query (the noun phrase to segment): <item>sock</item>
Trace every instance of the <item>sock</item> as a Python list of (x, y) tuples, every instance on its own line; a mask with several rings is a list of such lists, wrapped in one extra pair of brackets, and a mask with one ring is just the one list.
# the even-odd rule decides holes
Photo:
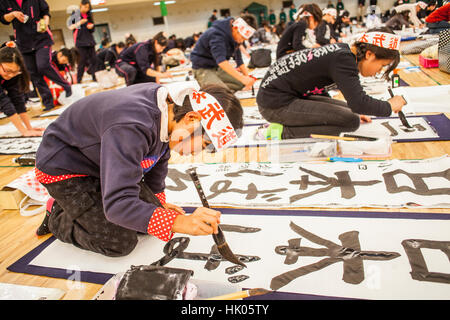
[(49, 218), (53, 207), (54, 201), (53, 197), (52, 199), (51, 197), (47, 202), (46, 213), (43, 221), (37, 230), (36, 233), (38, 236), (42, 236), (51, 233), (48, 227)]
[(268, 127), (266, 132), (266, 136), (265, 136), (267, 140), (282, 140), (283, 125), (276, 123), (271, 123)]
[(70, 86), (68, 87), (67, 87), (65, 91), (66, 93), (66, 98), (70, 97), (72, 94), (72, 90)]

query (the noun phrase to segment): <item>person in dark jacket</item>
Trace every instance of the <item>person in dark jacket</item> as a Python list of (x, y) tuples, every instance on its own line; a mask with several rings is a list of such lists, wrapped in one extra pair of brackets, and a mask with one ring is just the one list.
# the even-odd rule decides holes
[(250, 40), (253, 44), (260, 43), (270, 43), (272, 40), (272, 31), (271, 27), (267, 21), (264, 21), (261, 28), (258, 28)]
[[(52, 198), (48, 203), (48, 211), (41, 226), (37, 230), (38, 235), (52, 233), (58, 239), (83, 249), (109, 256), (123, 256), (129, 254), (135, 247), (138, 241), (137, 234), (150, 234), (163, 241), (168, 241), (177, 233), (196, 235), (206, 235), (219, 232), (217, 227), (220, 221), (220, 212), (207, 208), (199, 207), (189, 216), (182, 208), (168, 203), (164, 192), (169, 160), (172, 151), (185, 155), (195, 154), (214, 145), (219, 146), (224, 140), (214, 138), (213, 127), (218, 125), (217, 132), (222, 132), (224, 127), (229, 127), (229, 133), (234, 134), (243, 127), (243, 110), (238, 99), (228, 90), (219, 86), (208, 86), (185, 95), (175, 95), (166, 88), (155, 83), (144, 83), (116, 90), (91, 95), (74, 103), (55, 121), (47, 129), (36, 155), (36, 177), (47, 189)], [(215, 118), (214, 113), (203, 113), (202, 109), (212, 102), (220, 116)], [(227, 145), (237, 140), (230, 140)], [(213, 126), (208, 127), (213, 120)]]
[(52, 45), (54, 44), (50, 26), (50, 10), (46, 1), (42, 0), (24, 0), (20, 1), (12, 0), (2, 0), (0, 3), (0, 21), (7, 25), (12, 23), (15, 32), (17, 47), (21, 51), (34, 86), (40, 94), (45, 111), (55, 108), (52, 94), (47, 84), (44, 79), (45, 76), (56, 83), (62, 86), (66, 92), (68, 98), (72, 93), (71, 86), (68, 82), (61, 78), (59, 73), (52, 66), (51, 61)]
[(316, 42), (321, 46), (332, 43), (335, 43), (339, 41), (339, 35), (334, 31), (333, 25), (336, 20), (337, 13), (336, 9), (332, 8), (328, 8), (323, 10), (323, 14), (322, 21), (316, 29)]
[(282, 35), (278, 44), (276, 54), (277, 60), (283, 56), (292, 52), (304, 49), (308, 47), (318, 46), (315, 37), (315, 30), (322, 20), (322, 10), (315, 4), (306, 4), (301, 6), (297, 14), (297, 21), (289, 26), (287, 28)]
[(97, 66), (96, 71), (104, 70), (109, 66), (113, 69), (118, 58), (121, 53), (125, 48), (125, 44), (124, 42), (120, 42), (117, 44), (113, 44), (108, 48), (103, 49), (98, 53), (97, 54)]
[[(400, 44), (400, 36), (395, 35), (387, 28), (370, 30), (359, 38), (355, 45), (350, 48), (348, 44), (341, 43), (331, 44), (318, 48), (302, 50), (285, 56), (272, 65), (262, 81), (260, 89), (257, 95), (257, 102), (260, 112), (264, 118), (273, 124), (259, 128), (257, 136), (262, 139), (288, 139), (308, 137), (312, 134), (337, 135), (343, 132), (351, 132), (357, 130), (361, 122), (370, 122), (368, 115), (387, 117), (400, 111), (405, 102), (401, 96), (395, 96), (387, 101), (378, 100), (366, 95), (360, 83), (359, 74), (365, 77), (373, 76), (386, 68), (385, 76), (388, 77), (389, 73), (397, 66), (400, 60), (399, 48)], [(328, 87), (336, 84), (347, 102), (336, 100), (325, 95)]]
[(343, 33), (343, 29), (349, 25), (350, 25), (351, 21), (350, 20), (350, 15), (349, 11), (345, 10), (344, 11), (340, 13), (337, 17), (336, 21), (333, 26), (335, 32), (341, 37), (346, 35)]
[(77, 70), (77, 82), (81, 83), (86, 68), (88, 68), (88, 72), (92, 75), (95, 81), (96, 56), (95, 47), (96, 43), (92, 34), (95, 30), (93, 16), (91, 12), (92, 8), (89, 0), (81, 0), (80, 9), (73, 12), (69, 20), (69, 29), (73, 31), (74, 43), (80, 55), (80, 59)]
[(188, 37), (184, 39), (184, 42), (186, 49), (193, 49), (201, 34), (199, 33), (194, 33), (193, 35)]
[(14, 42), (9, 42), (0, 48), (0, 112), (4, 113), (23, 136), (42, 136), (44, 128), (32, 128), (26, 108), (26, 102), (25, 93), (29, 88), (30, 77), (27, 71), (22, 55), (16, 47)]
[(167, 45), (167, 39), (161, 31), (150, 40), (144, 42), (139, 42), (130, 47), (123, 50), (115, 64), (116, 71), (120, 77), (124, 77), (127, 85), (128, 86), (138, 83), (149, 82), (156, 82), (158, 78), (165, 78), (172, 77), (171, 72), (159, 72), (160, 66), (161, 54)]
[(78, 50), (75, 48), (70, 49), (66, 48), (63, 48), (58, 51), (53, 51), (52, 54), (52, 59), (51, 59), (53, 67), (59, 71), (65, 73), (66, 79), (69, 83), (73, 84), (75, 82), (72, 76), (72, 71), (75, 70), (79, 60)]
[(388, 20), (386, 21), (385, 26), (393, 30), (402, 30), (403, 26), (405, 26), (405, 29), (413, 25), (409, 22), (409, 11), (404, 11), (402, 12), (398, 12)]
[[(249, 76), (248, 70), (243, 62), (241, 52), (239, 47), (244, 41), (249, 39), (255, 31), (256, 23), (254, 15), (244, 15), (238, 19), (230, 18), (219, 20), (213, 23), (212, 27), (203, 33), (197, 42), (190, 56), (191, 59), (194, 76), (201, 86), (212, 83), (224, 86), (234, 91), (238, 91), (242, 89), (247, 90), (251, 89), (255, 79)], [(235, 61), (237, 70), (229, 61), (232, 57)]]

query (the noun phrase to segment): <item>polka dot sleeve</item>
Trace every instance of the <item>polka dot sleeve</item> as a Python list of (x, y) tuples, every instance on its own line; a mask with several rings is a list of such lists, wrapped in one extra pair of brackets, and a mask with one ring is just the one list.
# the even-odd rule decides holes
[(149, 222), (147, 233), (153, 235), (163, 241), (168, 241), (173, 238), (174, 234), (171, 230), (175, 220), (175, 218), (181, 214), (173, 210), (158, 207), (154, 212)]
[(166, 204), (166, 197), (165, 192), (160, 192), (162, 193), (157, 193), (156, 196), (160, 201), (162, 205)]

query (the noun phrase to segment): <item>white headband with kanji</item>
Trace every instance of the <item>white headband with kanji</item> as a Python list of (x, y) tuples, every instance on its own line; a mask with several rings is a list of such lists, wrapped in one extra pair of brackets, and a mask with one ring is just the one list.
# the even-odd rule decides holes
[(233, 23), (233, 27), (237, 27), (237, 28), (239, 32), (244, 38), (248, 40), (255, 32), (256, 30), (250, 26), (241, 18), (237, 18)]
[(328, 14), (334, 17), (335, 19), (337, 16), (337, 10), (333, 8), (327, 8), (323, 10), (322, 11), (323, 15)]
[(301, 9), (295, 13), (293, 17), (295, 21), (296, 20), (299, 18), (308, 17), (308, 16), (312, 16), (312, 14), (302, 8), (303, 9)]
[(191, 89), (189, 92), (189, 97), (193, 110), (197, 112), (201, 115), (201, 124), (211, 140), (217, 151), (227, 148), (234, 144), (237, 140), (238, 136), (224, 110), (217, 100), (211, 95), (205, 92)]
[(425, 10), (428, 6), (428, 4), (422, 1), (418, 1), (420, 2), (417, 2), (417, 5), (419, 5), (421, 9)]
[(379, 32), (369, 32), (364, 34), (356, 41), (358, 42), (371, 44), (380, 47), (388, 49), (397, 50), (397, 52), (400, 48), (401, 36), (389, 33)]

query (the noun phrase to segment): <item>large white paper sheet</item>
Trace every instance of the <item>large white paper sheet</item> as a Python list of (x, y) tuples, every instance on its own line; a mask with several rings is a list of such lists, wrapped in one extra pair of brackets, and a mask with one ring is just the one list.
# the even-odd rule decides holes
[[(412, 268), (402, 242), (411, 239), (425, 239), (437, 241), (444, 245), (449, 241), (450, 220), (399, 219), (395, 218), (354, 217), (318, 216), (289, 216), (286, 211), (276, 215), (256, 215), (230, 214), (222, 215), (221, 223), (230, 225), (257, 228), (257, 232), (246, 233), (225, 231), (225, 236), (230, 247), (236, 255), (258, 257), (256, 261), (246, 262), (247, 268), (230, 275), (224, 271), (234, 265), (227, 261), (222, 261), (211, 267), (209, 271), (205, 269), (207, 262), (176, 258), (165, 266), (194, 270), (193, 278), (217, 283), (230, 284), (228, 277), (245, 275), (249, 278), (236, 284), (248, 288), (271, 288), (272, 279), (284, 273), (313, 264), (330, 257), (326, 254), (313, 256), (305, 252), (316, 249), (327, 249), (322, 245), (297, 233), (290, 227), (291, 223), (323, 239), (339, 246), (344, 244), (340, 241), (351, 233), (351, 237), (359, 242), (360, 248), (354, 251), (353, 245), (346, 248), (349, 253), (346, 262), (342, 259), (299, 277), (293, 277), (292, 281), (282, 286), (278, 291), (337, 297), (368, 299), (450, 299), (450, 284), (414, 280), (410, 274)], [(102, 272), (114, 274), (126, 271), (132, 265), (148, 265), (164, 257), (163, 248), (167, 244), (151, 236), (140, 236), (139, 243), (133, 252), (126, 257), (112, 258), (77, 248), (56, 240), (32, 261), (32, 265), (66, 269), (72, 280), (79, 279), (80, 271)], [(440, 272), (449, 276), (448, 259), (441, 250), (423, 249), (423, 255), (430, 272)], [(189, 237), (188, 246), (184, 249), (184, 253), (197, 253), (209, 256), (214, 244), (210, 236)], [(280, 246), (287, 247), (289, 242), (294, 243), (296, 238), (304, 253), (290, 264), (285, 263), (286, 255), (277, 253), (275, 249)], [(359, 260), (362, 268), (352, 269), (344, 268), (350, 259)], [(366, 258), (374, 253), (392, 257), (373, 260)], [(348, 276), (359, 278), (356, 284), (347, 280)], [(177, 234), (174, 242), (185, 235)]]
[[(282, 164), (266, 163), (234, 163), (197, 165), (197, 171), (210, 205), (240, 206), (245, 207), (413, 207), (450, 207), (450, 157), (412, 161), (401, 161), (397, 160), (357, 163), (286, 163)], [(193, 197), (196, 193), (194, 185), (186, 171), (191, 165), (170, 165), (166, 185), (167, 201), (180, 205), (200, 206), (201, 202), (197, 197)]]

